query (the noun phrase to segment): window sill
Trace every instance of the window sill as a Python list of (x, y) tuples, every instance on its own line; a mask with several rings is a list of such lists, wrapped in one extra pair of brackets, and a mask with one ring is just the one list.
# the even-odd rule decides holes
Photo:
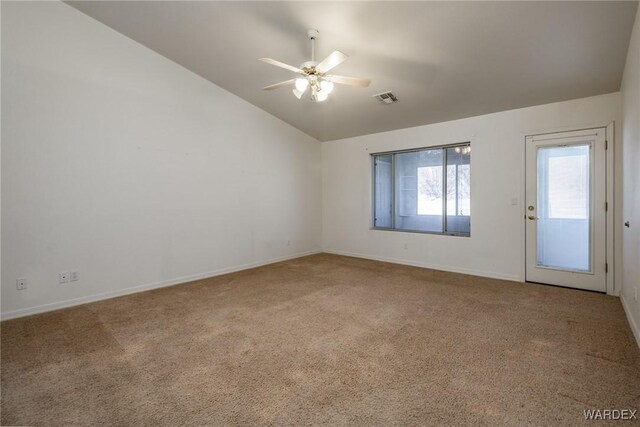
[(416, 230), (400, 229), (387, 228), (375, 227), (370, 227), (369, 230), (374, 231), (386, 231), (406, 233), (422, 234), (437, 235), (442, 236), (465, 237), (471, 237), (471, 233), (464, 233), (442, 232), (437, 232)]

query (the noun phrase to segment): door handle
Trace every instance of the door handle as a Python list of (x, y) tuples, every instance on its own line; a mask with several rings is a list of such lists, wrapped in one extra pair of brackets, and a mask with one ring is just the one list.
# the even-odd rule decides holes
[(538, 219), (534, 216), (531, 216), (531, 215), (527, 217), (529, 220), (535, 220)]

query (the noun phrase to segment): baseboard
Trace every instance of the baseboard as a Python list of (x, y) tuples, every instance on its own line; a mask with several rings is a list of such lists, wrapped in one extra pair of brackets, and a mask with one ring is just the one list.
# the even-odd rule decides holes
[(237, 266), (229, 267), (208, 272), (176, 278), (168, 280), (111, 291), (37, 306), (0, 313), (0, 320), (7, 320), (56, 310), (98, 301), (155, 289), (177, 285), (222, 275), (275, 263), (315, 254), (323, 252), (320, 250), (313, 250), (300, 253)]
[(333, 254), (353, 257), (398, 264), (432, 269), (444, 271), (471, 275), (497, 279), (523, 282), (522, 278), (517, 275), (510, 275), (473, 269), (468, 269), (452, 266), (411, 261), (387, 257), (383, 257), (370, 255), (337, 250), (330, 250), (326, 249), (322, 252)]
[(624, 310), (627, 317), (628, 322), (630, 326), (639, 348), (640, 348), (640, 330), (639, 326), (635, 321), (628, 303), (623, 293), (620, 298)]

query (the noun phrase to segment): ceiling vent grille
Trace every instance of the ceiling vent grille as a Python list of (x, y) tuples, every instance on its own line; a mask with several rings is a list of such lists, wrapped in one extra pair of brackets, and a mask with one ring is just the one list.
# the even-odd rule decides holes
[(389, 91), (390, 92), (385, 92), (374, 95), (372, 95), (382, 103), (385, 104), (389, 104), (393, 103), (398, 102), (397, 98), (393, 93)]

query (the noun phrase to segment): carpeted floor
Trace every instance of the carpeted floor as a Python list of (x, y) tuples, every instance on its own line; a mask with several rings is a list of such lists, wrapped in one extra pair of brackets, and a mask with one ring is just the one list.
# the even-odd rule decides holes
[(320, 254), (228, 275), (1, 323), (1, 420), (4, 425), (408, 425), (583, 425), (583, 409), (640, 407), (640, 352), (634, 341), (618, 298), (581, 291), (489, 279), (324, 254)]

